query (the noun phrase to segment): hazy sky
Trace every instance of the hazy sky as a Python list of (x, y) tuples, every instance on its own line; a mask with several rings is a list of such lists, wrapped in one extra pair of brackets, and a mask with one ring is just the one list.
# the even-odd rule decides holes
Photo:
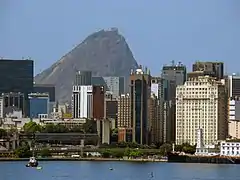
[(240, 0), (134, 0), (26, 0), (0, 0), (0, 57), (15, 59), (30, 57), (35, 60), (35, 74), (46, 68), (59, 59), (92, 32), (113, 27), (117, 27), (127, 40), (136, 60), (141, 64), (148, 65), (154, 75), (160, 74), (161, 67), (165, 64), (169, 64), (171, 60), (180, 61), (189, 67), (195, 60), (215, 60), (224, 61), (227, 72), (240, 72)]

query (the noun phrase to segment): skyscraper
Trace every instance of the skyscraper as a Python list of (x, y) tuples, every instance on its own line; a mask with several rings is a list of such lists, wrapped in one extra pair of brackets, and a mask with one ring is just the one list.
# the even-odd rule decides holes
[(72, 112), (73, 118), (92, 118), (92, 111), (93, 103), (92, 105), (93, 100), (92, 93), (93, 87), (91, 86), (73, 86), (72, 99)]
[(222, 62), (208, 62), (198, 61), (193, 64), (192, 69), (194, 71), (200, 71), (204, 72), (204, 75), (208, 75), (212, 77), (214, 77), (218, 80), (219, 80), (223, 79), (224, 75), (224, 63)]
[(28, 93), (31, 93), (33, 89), (33, 61), (31, 60), (11, 60), (4, 59), (0, 60), (0, 77), (1, 81), (0, 86), (0, 93), (8, 93), (12, 92), (17, 93), (23, 93), (24, 95), (24, 108), (23, 113), (25, 116), (29, 116), (29, 108)]
[(151, 92), (151, 79), (150, 72), (147, 72), (147, 70), (144, 72), (141, 67), (138, 70), (137, 68), (135, 72), (132, 71), (130, 77), (130, 102), (131, 108), (130, 113), (131, 111), (131, 117), (133, 128), (133, 139), (132, 137), (133, 142), (135, 142), (139, 144), (147, 144), (148, 142), (148, 99), (150, 98)]
[(171, 81), (175, 81), (176, 86), (179, 85), (183, 85), (186, 80), (187, 77), (185, 76), (187, 75), (186, 66), (185, 66), (180, 62), (176, 65), (173, 60), (171, 65), (167, 65), (163, 66), (162, 71), (162, 75), (160, 76), (164, 79)]
[(193, 80), (189, 80), (183, 85), (178, 86), (176, 93), (177, 98), (176, 103), (176, 144), (189, 143), (192, 145), (196, 144), (197, 140), (196, 136), (199, 129), (202, 129), (204, 138), (204, 144), (209, 145), (219, 140), (225, 140), (228, 134), (227, 107), (225, 92), (225, 88), (223, 84), (211, 77), (207, 76), (203, 76)]
[(92, 72), (90, 71), (77, 71), (76, 74), (74, 82), (75, 87), (76, 86), (78, 86), (85, 85), (83, 86), (92, 85)]
[(108, 89), (106, 89), (112, 93), (112, 97), (115, 98), (116, 98), (120, 95), (124, 93), (124, 86), (125, 82), (124, 81), (124, 77), (117, 77), (112, 76), (108, 77), (103, 77), (103, 78), (106, 83)]

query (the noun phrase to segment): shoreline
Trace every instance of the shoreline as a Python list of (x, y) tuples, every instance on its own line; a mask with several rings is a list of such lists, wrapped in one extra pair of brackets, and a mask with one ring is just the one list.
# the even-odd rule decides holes
[[(168, 162), (167, 160), (159, 159), (131, 159), (115, 158), (37, 158), (38, 161), (116, 161), (133, 162)], [(15, 161), (29, 161), (29, 158), (0, 158), (0, 162)]]

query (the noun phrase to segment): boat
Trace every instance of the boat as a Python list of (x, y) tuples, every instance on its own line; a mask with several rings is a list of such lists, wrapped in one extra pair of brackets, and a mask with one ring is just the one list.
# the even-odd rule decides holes
[(26, 164), (26, 167), (37, 167), (38, 166), (38, 162), (36, 158), (34, 157), (30, 157), (28, 164)]
[(170, 152), (172, 153), (168, 153), (168, 162), (173, 163), (204, 163), (221, 164), (240, 164), (240, 159), (239, 157), (221, 156), (220, 155), (208, 156), (190, 155), (183, 154), (177, 153), (176, 153)]

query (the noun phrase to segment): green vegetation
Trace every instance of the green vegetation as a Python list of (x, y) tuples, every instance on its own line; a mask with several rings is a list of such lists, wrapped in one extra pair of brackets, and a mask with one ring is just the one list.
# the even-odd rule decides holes
[(0, 138), (3, 138), (7, 136), (7, 131), (5, 129), (1, 129), (0, 127)]
[(39, 154), (41, 157), (50, 157), (51, 155), (51, 153), (49, 149), (47, 148), (45, 148), (41, 150)]
[(68, 128), (65, 126), (60, 124), (56, 124), (56, 125), (52, 123), (48, 124), (44, 126), (42, 126), (32, 121), (29, 122), (24, 125), (23, 129), (24, 133), (29, 134), (33, 134), (37, 132), (48, 133), (66, 133), (70, 132), (81, 133), (96, 133), (96, 122), (92, 120), (87, 120), (86, 123), (78, 126), (73, 126), (75, 127)]
[(194, 154), (196, 151), (196, 146), (191, 146), (191, 145), (187, 143), (183, 143), (182, 145), (176, 145), (175, 147), (175, 151), (184, 152), (190, 154)]
[(26, 144), (25, 144), (21, 146), (14, 151), (15, 156), (19, 158), (27, 158), (31, 156), (32, 156), (32, 154), (30, 150), (30, 147)]

